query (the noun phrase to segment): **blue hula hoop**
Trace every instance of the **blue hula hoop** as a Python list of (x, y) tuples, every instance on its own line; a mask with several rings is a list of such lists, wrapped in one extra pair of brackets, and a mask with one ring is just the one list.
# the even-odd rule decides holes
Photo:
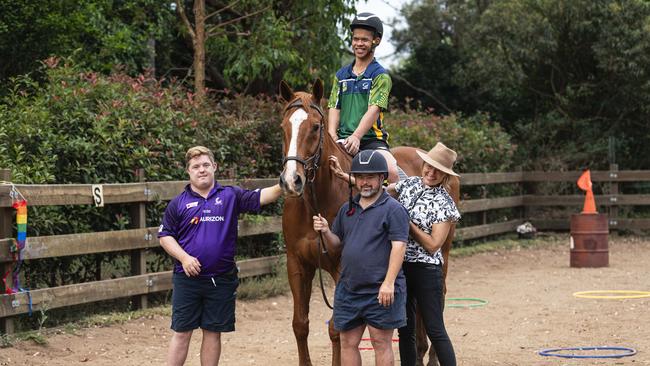
[[(545, 349), (538, 351), (539, 355), (544, 356), (551, 356), (567, 358), (593, 359), (596, 358), (619, 358), (636, 355), (637, 351), (635, 349), (624, 347), (596, 346), (590, 346), (588, 347), (580, 347), (558, 348)], [(621, 353), (598, 355), (588, 355), (566, 354), (556, 353), (562, 351), (590, 351), (592, 350), (598, 351), (602, 350), (623, 351), (626, 353)]]

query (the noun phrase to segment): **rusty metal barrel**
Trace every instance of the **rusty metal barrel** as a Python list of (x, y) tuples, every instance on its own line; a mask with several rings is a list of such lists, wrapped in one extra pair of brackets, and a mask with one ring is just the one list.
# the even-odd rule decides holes
[(608, 216), (605, 214), (574, 214), (571, 216), (570, 229), (571, 235), (570, 258), (570, 267), (607, 267), (609, 263), (608, 236), (609, 231), (608, 226)]

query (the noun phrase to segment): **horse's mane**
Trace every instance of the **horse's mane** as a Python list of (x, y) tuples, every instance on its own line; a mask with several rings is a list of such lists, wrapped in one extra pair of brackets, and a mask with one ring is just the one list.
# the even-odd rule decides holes
[[(336, 147), (337, 150), (344, 156), (349, 160), (351, 161), (352, 158), (342, 146), (333, 139), (329, 134), (328, 132), (326, 138), (329, 138)], [(328, 125), (326, 120), (325, 126), (326, 130)]]

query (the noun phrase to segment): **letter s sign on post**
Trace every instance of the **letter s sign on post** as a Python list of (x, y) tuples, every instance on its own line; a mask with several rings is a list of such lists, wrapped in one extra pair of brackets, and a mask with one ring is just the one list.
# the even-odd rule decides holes
[(96, 207), (102, 207), (104, 206), (103, 187), (102, 185), (92, 185), (91, 189), (92, 191), (92, 196)]

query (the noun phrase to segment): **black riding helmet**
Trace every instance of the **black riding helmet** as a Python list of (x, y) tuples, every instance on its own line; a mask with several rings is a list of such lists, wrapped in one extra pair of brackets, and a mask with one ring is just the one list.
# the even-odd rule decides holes
[(351, 32), (356, 28), (361, 28), (370, 30), (375, 32), (375, 36), (382, 38), (383, 34), (383, 23), (377, 15), (367, 12), (357, 14), (350, 26)]
[[(363, 150), (353, 157), (351, 166), (350, 175), (355, 174), (371, 174), (375, 173), (384, 175), (385, 180), (388, 176), (388, 167), (385, 159), (380, 152), (373, 150)], [(355, 206), (353, 205), (352, 188), (351, 178), (349, 178), (350, 193), (349, 194), (349, 208), (345, 215), (352, 216), (355, 212)]]
[(380, 173), (384, 174), (384, 178), (388, 176), (388, 168), (386, 160), (380, 152), (375, 150), (364, 150), (355, 155), (352, 161), (350, 174)]

